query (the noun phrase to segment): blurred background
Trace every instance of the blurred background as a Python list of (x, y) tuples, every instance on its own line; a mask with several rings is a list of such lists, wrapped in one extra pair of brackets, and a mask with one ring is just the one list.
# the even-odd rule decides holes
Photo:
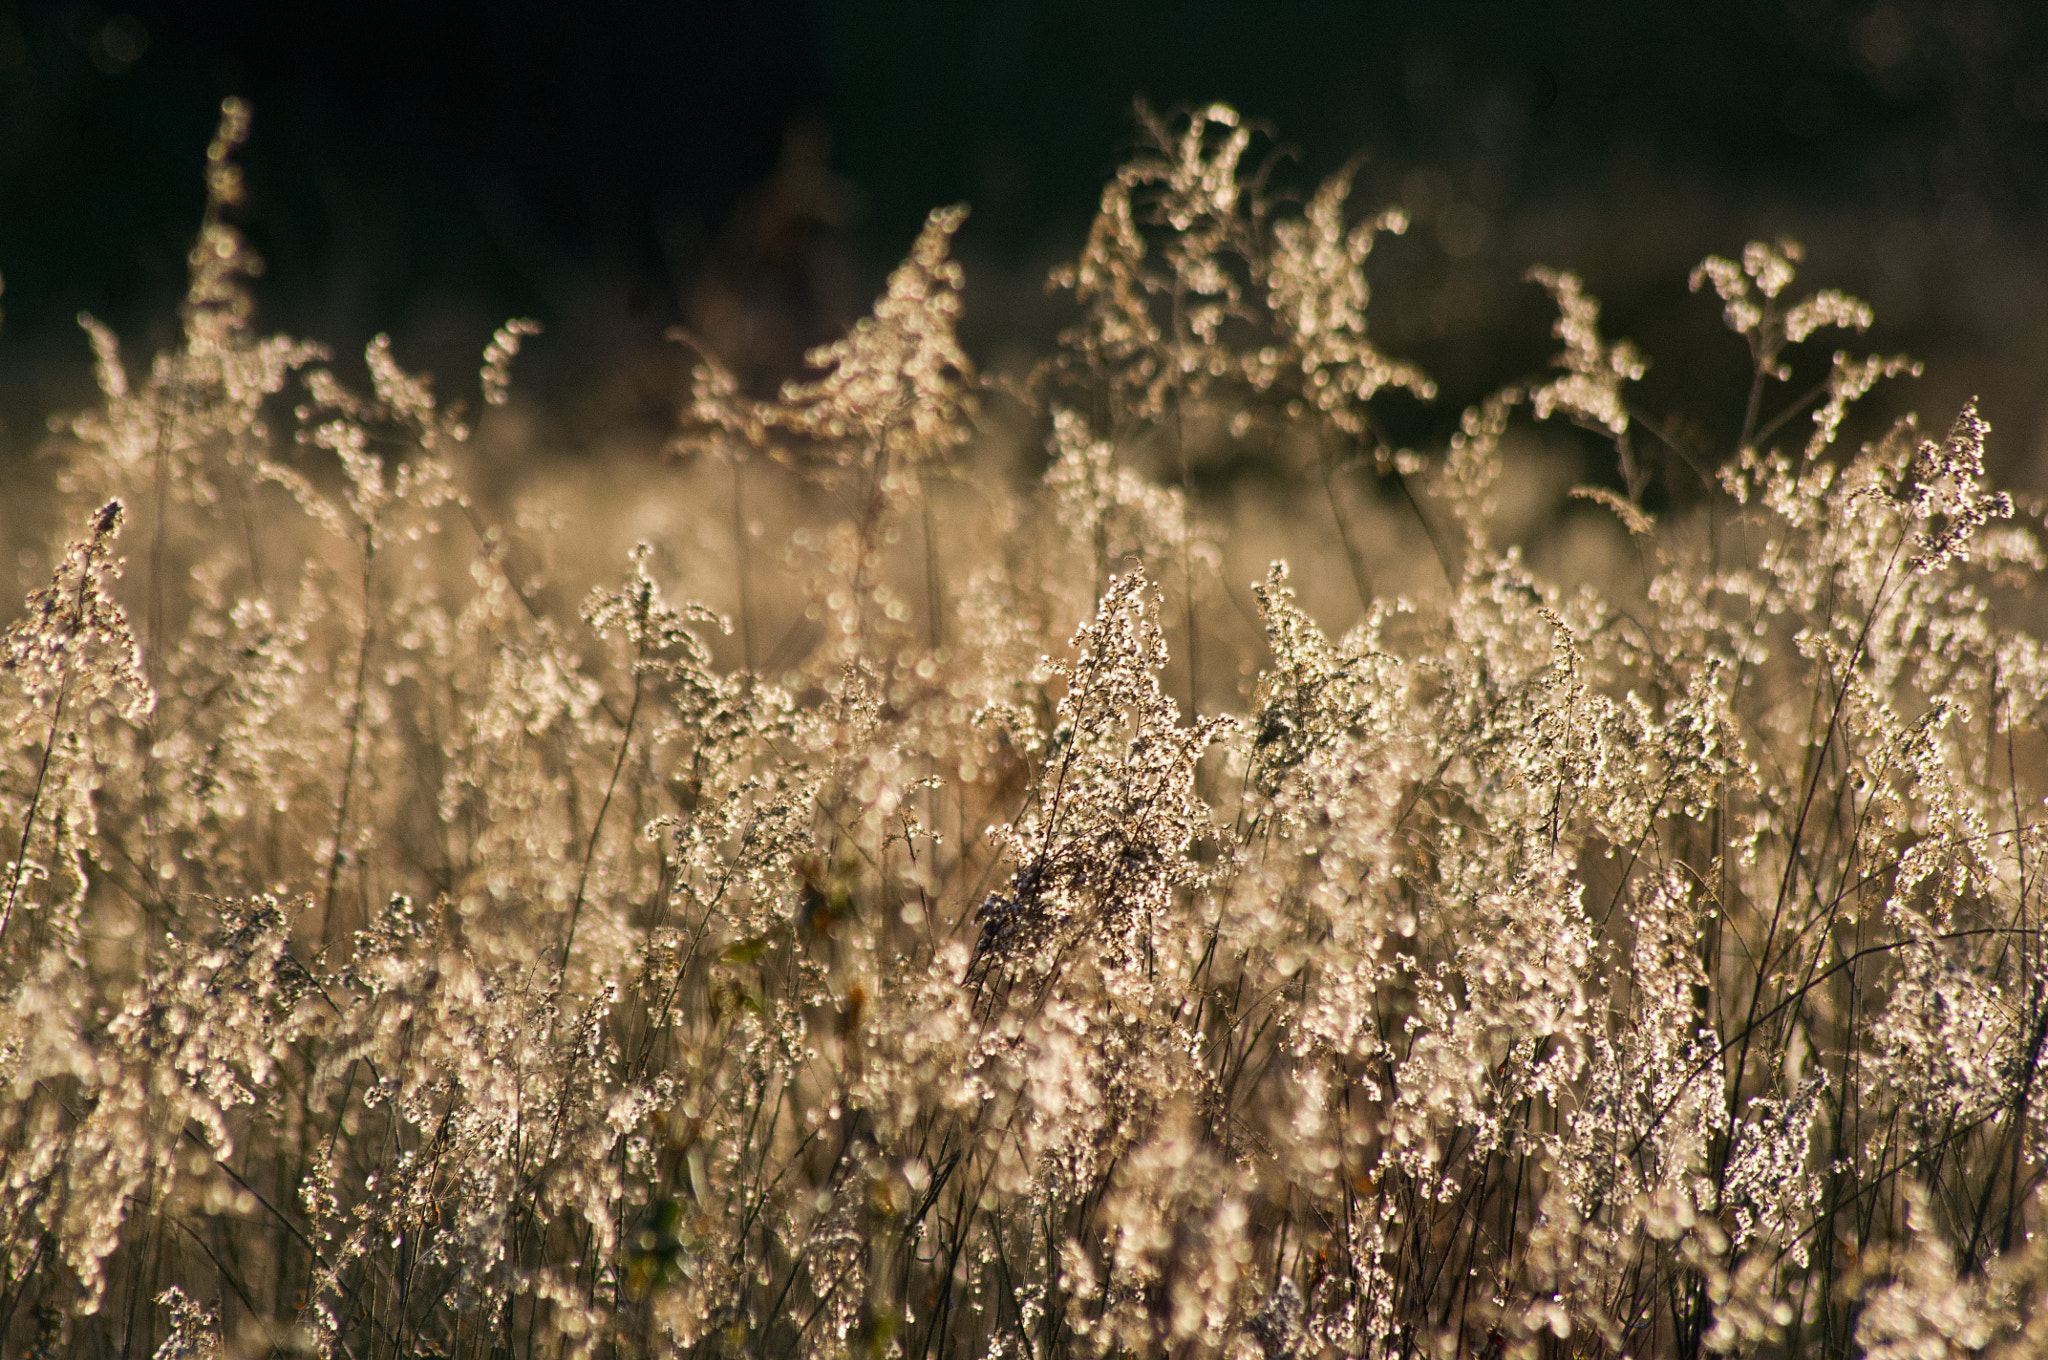
[(1980, 393), (2004, 481), (2048, 492), (2048, 10), (2039, 0), (1567, 0), (1388, 4), (1359, 0), (967, 0), (643, 2), (0, 0), (0, 463), (32, 453), (49, 414), (92, 399), (81, 308), (112, 324), (136, 356), (169, 341), (202, 196), (200, 164), (223, 95), (245, 95), (256, 111), (242, 224), (266, 260), (259, 322), (357, 354), (372, 333), (390, 331), (402, 361), (470, 392), (477, 355), (498, 320), (531, 314), (549, 328), (520, 361), (519, 378), (557, 454), (657, 445), (672, 427), (688, 359), (663, 333), (688, 325), (765, 391), (862, 311), (932, 205), (967, 200), (968, 347), (986, 367), (1018, 369), (1050, 343), (1064, 312), (1041, 286), (1047, 267), (1078, 250), (1102, 182), (1131, 148), (1134, 96), (1161, 108), (1222, 98), (1271, 128), (1275, 183), (1310, 190), (1319, 176), (1362, 154), (1361, 203), (1404, 203), (1418, 227), (1373, 255), (1373, 323), (1386, 349), (1420, 362), (1444, 387), (1439, 404), (1398, 414), (1403, 439), (1441, 435), (1465, 401), (1548, 362), (1550, 303), (1521, 277), (1534, 262), (1577, 270), (1606, 305), (1605, 330), (1634, 338), (1654, 358), (1643, 400), (1652, 409), (1739, 407), (1748, 357), (1684, 277), (1700, 257), (1781, 233), (1807, 244), (1806, 284), (1842, 287), (1874, 303), (1880, 322), (1863, 347), (1924, 358), (1929, 374), (1898, 396), (1943, 426), (1963, 397)]

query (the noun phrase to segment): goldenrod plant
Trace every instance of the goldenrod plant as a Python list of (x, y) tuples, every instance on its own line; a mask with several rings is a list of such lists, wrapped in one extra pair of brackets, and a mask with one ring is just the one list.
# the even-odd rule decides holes
[[(1797, 246), (1764, 242), (1699, 266), (1755, 376), (1736, 409), (1690, 413), (1721, 450), (1687, 449), (1638, 395), (1648, 358), (1607, 335), (1581, 279), (1541, 267), (1563, 353), (1471, 408), (1443, 447), (1395, 448), (1385, 406), (1436, 392), (1368, 328), (1370, 256), (1403, 216), (1359, 207), (1350, 170), (1292, 201), (1254, 167), (1259, 141), (1232, 109), (1146, 114), (1078, 260), (1053, 276), (1076, 310), (1058, 350), (1026, 378), (986, 379), (960, 347), (959, 207), (935, 211), (870, 316), (769, 397), (700, 351), (671, 459), (607, 517), (565, 475), (524, 485), (492, 454), (527, 320), (491, 338), (473, 396), (450, 396), (373, 342), (359, 391), (320, 346), (256, 329), (234, 156), (249, 114), (224, 108), (178, 344), (140, 368), (88, 317), (100, 402), (60, 424), (62, 528), (0, 650), (0, 1348), (13, 1356), (955, 1360), (2038, 1355), (2048, 1351), (2048, 975), (2042, 806), (2048, 650), (2030, 628), (2043, 555), (2036, 515), (1986, 484), (1983, 418), (1878, 424), (1857, 403), (1908, 360), (1813, 350), (1871, 324), (1863, 303), (1800, 284)], [(1294, 489), (1277, 503), (1197, 484), (1216, 448), (1258, 450)], [(1542, 485), (1571, 441), (1601, 453), (1582, 486)], [(1581, 554), (1518, 538), (1533, 496)]]

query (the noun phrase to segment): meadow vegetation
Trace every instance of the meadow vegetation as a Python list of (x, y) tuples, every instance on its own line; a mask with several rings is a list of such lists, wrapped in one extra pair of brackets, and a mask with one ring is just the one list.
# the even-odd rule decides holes
[[(140, 365), (88, 317), (102, 400), (57, 426), (63, 527), (0, 653), (0, 1347), (36, 1356), (885, 1357), (2021, 1356), (2048, 1353), (2048, 990), (2041, 806), (2048, 663), (2029, 596), (2044, 565), (2038, 519), (1986, 485), (1975, 409), (1865, 430), (1856, 403), (1910, 362), (1830, 350), (1871, 323), (1863, 303), (1798, 282), (1799, 248), (1766, 242), (1702, 263), (1690, 282), (1754, 361), (1746, 404), (1686, 413), (1706, 446), (1635, 398), (1645, 364), (1570, 273), (1532, 271), (1557, 306), (1555, 365), (1476, 404), (1444, 448), (1393, 448), (1380, 410), (1435, 391), (1368, 331), (1370, 253), (1404, 218), (1353, 204), (1346, 173), (1289, 200), (1233, 110), (1146, 116), (1077, 260), (1056, 274), (1074, 324), (1029, 377), (984, 379), (958, 344), (960, 208), (935, 211), (869, 316), (768, 397), (698, 350), (669, 471), (620, 493), (519, 479), (492, 460), (520, 412), (509, 371), (531, 323), (499, 330), (466, 402), (371, 345), (359, 390), (317, 345), (256, 327), (234, 154), (249, 115), (231, 102), (213, 147), (180, 344)], [(1517, 541), (1557, 440), (1601, 450), (1595, 471), (1542, 515), (1572, 527), (1569, 554)], [(1277, 470), (1236, 498), (1200, 494), (1202, 461), (1246, 449)]]

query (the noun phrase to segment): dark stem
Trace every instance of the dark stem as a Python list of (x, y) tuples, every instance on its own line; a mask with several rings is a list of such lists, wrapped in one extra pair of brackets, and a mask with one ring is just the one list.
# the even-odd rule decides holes
[(938, 562), (936, 522), (929, 495), (929, 488), (921, 485), (919, 489), (923, 523), (928, 604), (930, 645), (935, 652), (944, 644), (944, 600)]
[(744, 516), (743, 493), (744, 465), (735, 455), (731, 461), (733, 485), (732, 500), (732, 521), (738, 593), (740, 606), (740, 628), (743, 664), (750, 673), (755, 668), (755, 651), (749, 563), (749, 534)]
[(351, 796), (354, 773), (360, 757), (362, 721), (366, 695), (367, 667), (374, 634), (375, 605), (372, 595), (372, 571), (376, 548), (374, 531), (365, 528), (363, 576), (363, 598), (364, 620), (354, 677), (348, 731), (349, 739), (333, 831), (333, 845), (326, 871), (323, 898), (322, 949), (331, 947), (335, 934), (334, 904), (341, 862), (344, 854), (343, 842)]
[(1370, 613), (1374, 594), (1370, 575), (1361, 553), (1354, 540), (1348, 520), (1335, 490), (1334, 459), (1325, 446), (1318, 460), (1322, 484), (1341, 542), (1362, 609)]
[(7, 897), (4, 909), (0, 909), (0, 943), (3, 943), (15, 910), (33, 826), (35, 822), (69, 693), (71, 676), (68, 670), (53, 710), (50, 728), (26, 812), (14, 864), (11, 871)]
[(643, 639), (634, 668), (634, 687), (610, 781), (595, 817), (582, 865), (566, 931), (559, 968), (559, 985), (565, 985), (573, 941), (604, 823), (630, 752), (634, 726), (645, 689), (642, 667), (645, 659), (645, 643)]

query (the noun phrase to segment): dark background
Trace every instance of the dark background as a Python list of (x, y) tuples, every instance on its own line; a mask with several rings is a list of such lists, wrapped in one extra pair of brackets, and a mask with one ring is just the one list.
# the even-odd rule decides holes
[(1808, 284), (1848, 287), (1877, 305), (1881, 326), (1860, 346), (1917, 353), (1931, 369), (1908, 395), (1935, 422), (1981, 392), (2007, 480), (2048, 491), (2048, 6), (2011, 0), (1722, 0), (1382, 4), (1353, 0), (1010, 0), (478, 3), (0, 0), (0, 457), (33, 448), (45, 413), (90, 399), (80, 309), (112, 323), (137, 354), (169, 340), (201, 199), (200, 162), (223, 94), (254, 104), (244, 226), (270, 266), (259, 287), (262, 323), (355, 352), (380, 329), (456, 394), (498, 319), (528, 313), (548, 324), (518, 373), (571, 447), (667, 429), (686, 366), (664, 330), (690, 324), (765, 388), (861, 311), (932, 205), (968, 200), (969, 348), (998, 368), (1046, 345), (1062, 314), (1040, 285), (1046, 267), (1077, 249), (1103, 179), (1131, 147), (1133, 97), (1164, 107), (1223, 98), (1270, 126), (1295, 160), (1277, 178), (1302, 187), (1361, 151), (1365, 202), (1405, 201), (1419, 227), (1374, 256), (1374, 325), (1389, 348), (1418, 359), (1444, 383), (1437, 425), (1484, 388), (1542, 365), (1551, 350), (1546, 299), (1519, 278), (1536, 261), (1579, 270), (1606, 304), (1609, 333), (1633, 335), (1654, 357), (1645, 403), (1717, 410), (1711, 396), (1744, 383), (1745, 355), (1683, 278), (1700, 256), (1786, 232), (1808, 244)]

